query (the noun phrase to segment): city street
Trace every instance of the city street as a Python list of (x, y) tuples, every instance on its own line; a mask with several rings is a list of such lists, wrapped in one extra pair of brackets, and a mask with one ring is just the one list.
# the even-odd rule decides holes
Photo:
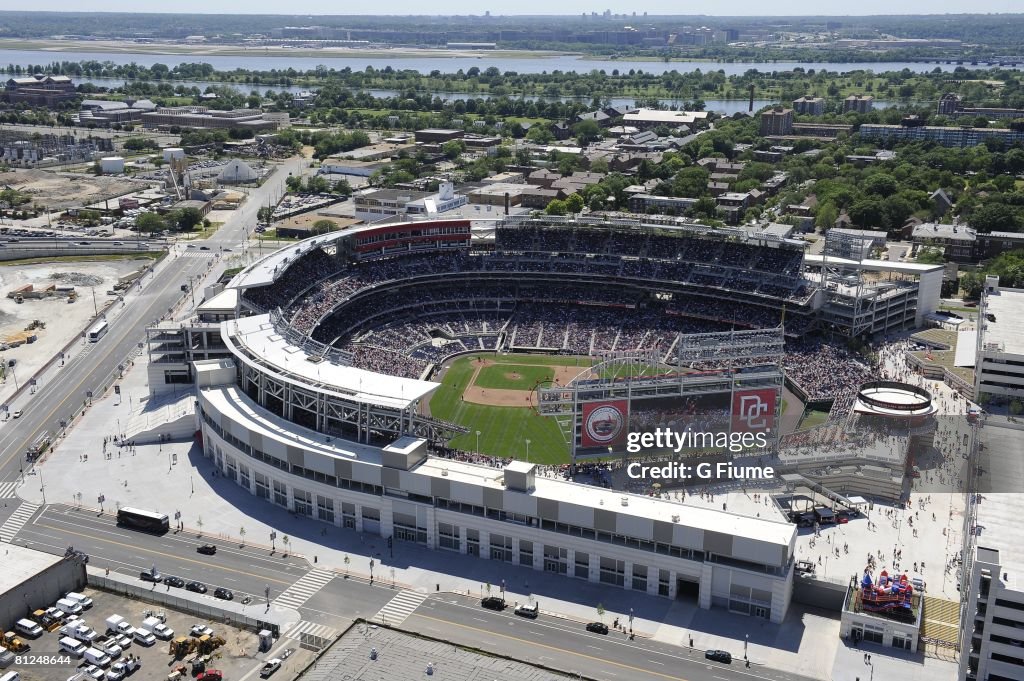
[[(24, 451), (43, 434), (59, 432), (89, 402), (88, 393), (105, 387), (130, 355), (140, 349), (146, 327), (162, 317), (182, 298), (181, 286), (204, 273), (221, 248), (241, 247), (256, 222), (257, 211), (271, 197), (281, 192), (288, 172), (282, 165), (260, 187), (251, 191), (249, 197), (211, 238), (202, 243), (211, 250), (167, 257), (153, 275), (143, 282), (143, 289), (122, 313), (111, 320), (109, 333), (93, 346), (75, 356), (49, 380), (44, 381), (23, 410), (23, 416), (0, 424), (0, 483), (17, 481), (25, 469)], [(18, 509), (18, 503), (6, 501), (0, 509), (0, 525)], [(305, 162), (290, 160), (286, 166), (296, 168)]]

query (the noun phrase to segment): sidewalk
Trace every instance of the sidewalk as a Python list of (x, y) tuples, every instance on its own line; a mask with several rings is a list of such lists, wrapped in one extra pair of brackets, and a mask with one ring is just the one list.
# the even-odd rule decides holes
[[(213, 477), (213, 466), (193, 441), (139, 445), (135, 455), (107, 444), (111, 459), (104, 458), (103, 438), (112, 436), (148, 393), (145, 356), (131, 367), (121, 382), (121, 397), (109, 393), (99, 398), (74, 427), (74, 435), (59, 442), (42, 465), (47, 503), (76, 504), (95, 508), (98, 495), (105, 495), (104, 509), (110, 513), (117, 504), (139, 506), (173, 514), (179, 510), (187, 532), (239, 542), (242, 528), (246, 545), (270, 545), (270, 531), (277, 532), (276, 549), (305, 557), (311, 565), (363, 578), (369, 577), (371, 559), (375, 581), (389, 582), (424, 593), (455, 592), (477, 597), (505, 589), (510, 604), (536, 598), (546, 616), (558, 616), (583, 622), (601, 619), (610, 625), (617, 617), (627, 628), (631, 610), (635, 634), (687, 648), (692, 635), (694, 649), (725, 649), (742, 661), (745, 647), (753, 667), (782, 669), (814, 678), (842, 681), (869, 680), (872, 669), (863, 666), (860, 652), (849, 653), (840, 639), (838, 613), (809, 610), (793, 603), (783, 625), (729, 613), (722, 609), (700, 610), (693, 601), (674, 601), (502, 563), (395, 542), (392, 557), (384, 539), (299, 517), (252, 495), (222, 477)], [(955, 676), (955, 664), (936, 660), (904, 659), (896, 649), (874, 649), (875, 679), (941, 681)], [(22, 498), (39, 504), (43, 501), (39, 485), (28, 484), (18, 489)], [(606, 612), (600, 618), (596, 610), (599, 602)]]

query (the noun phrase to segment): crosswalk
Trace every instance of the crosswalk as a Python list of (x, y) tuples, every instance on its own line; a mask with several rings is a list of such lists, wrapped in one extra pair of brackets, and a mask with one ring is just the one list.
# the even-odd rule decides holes
[(390, 601), (374, 616), (373, 620), (381, 622), (389, 626), (400, 626), (428, 597), (424, 594), (413, 591), (402, 591)]
[(334, 578), (334, 573), (330, 571), (321, 569), (314, 569), (306, 574), (278, 596), (273, 603), (293, 608), (298, 608), (308, 601), (310, 597), (321, 589)]
[(180, 257), (195, 258), (206, 258), (211, 257), (215, 254), (209, 251), (188, 250), (178, 256)]
[(291, 628), (285, 632), (284, 636), (294, 640), (300, 640), (303, 634), (307, 634), (327, 639), (332, 639), (337, 636), (338, 631), (328, 626), (307, 621), (301, 620)]
[(12, 482), (0, 482), (0, 499), (8, 499), (16, 497), (16, 491), (18, 484), (17, 480)]
[(33, 516), (40, 507), (40, 505), (23, 502), (0, 528), (0, 542), (5, 542), (10, 543), (11, 541), (21, 529)]

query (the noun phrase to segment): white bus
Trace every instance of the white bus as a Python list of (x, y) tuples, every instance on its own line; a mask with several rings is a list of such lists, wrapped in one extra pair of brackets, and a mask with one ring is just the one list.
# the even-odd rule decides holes
[(110, 328), (106, 320), (98, 322), (88, 330), (88, 338), (89, 342), (97, 342), (106, 334), (109, 329)]

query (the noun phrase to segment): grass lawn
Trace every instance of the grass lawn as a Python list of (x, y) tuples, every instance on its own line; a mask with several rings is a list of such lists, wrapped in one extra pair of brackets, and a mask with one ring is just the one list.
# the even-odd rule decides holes
[(803, 430), (808, 430), (818, 426), (826, 422), (829, 416), (828, 412), (813, 410), (808, 410), (804, 415), (797, 429), (798, 431)]
[(165, 252), (141, 251), (133, 254), (113, 254), (58, 256), (48, 256), (4, 261), (0, 262), (0, 267), (47, 263), (84, 262), (111, 261), (138, 260), (148, 259), (155, 260), (161, 257)]
[(488, 366), (481, 370), (476, 379), (475, 385), (484, 388), (522, 390), (526, 391), (530, 390), (539, 382), (552, 380), (554, 373), (552, 367), (539, 365), (497, 364)]
[[(471, 432), (451, 440), (451, 446), (467, 451), (475, 451), (477, 440), (475, 432), (480, 430), (479, 447), (481, 453), (504, 457), (526, 459), (526, 439), (530, 440), (530, 461), (545, 464), (565, 463), (569, 461), (568, 446), (555, 419), (537, 415), (533, 408), (497, 407), (465, 403), (460, 398), (467, 387), (475, 370), (470, 357), (464, 357), (455, 361), (444, 376), (442, 387), (437, 390), (430, 401), (430, 408), (433, 416), (465, 426)], [(481, 355), (498, 363), (493, 368), (500, 379), (508, 371), (541, 371), (552, 372), (546, 367), (574, 362), (576, 358), (524, 355), (501, 356)], [(523, 385), (511, 386), (507, 382), (502, 387), (514, 389)], [(581, 363), (590, 363), (590, 359), (580, 358)], [(530, 382), (524, 389), (531, 389), (534, 383)]]

